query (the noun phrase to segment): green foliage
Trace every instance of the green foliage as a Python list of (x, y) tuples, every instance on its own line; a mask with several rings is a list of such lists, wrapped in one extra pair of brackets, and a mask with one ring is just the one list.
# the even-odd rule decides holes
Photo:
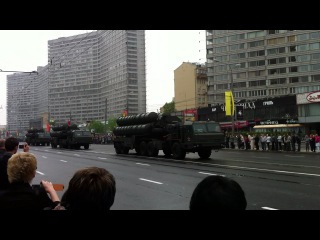
[(173, 101), (169, 103), (165, 103), (165, 106), (164, 104), (163, 109), (164, 113), (171, 113), (176, 111), (175, 108), (175, 102)]
[(114, 117), (112, 117), (108, 119), (107, 131), (113, 131), (113, 130), (117, 125), (116, 120), (118, 119)]
[(105, 126), (104, 125), (104, 124), (99, 121), (93, 120), (95, 121), (91, 121), (89, 127), (90, 132), (93, 128), (95, 132), (96, 133), (104, 133)]

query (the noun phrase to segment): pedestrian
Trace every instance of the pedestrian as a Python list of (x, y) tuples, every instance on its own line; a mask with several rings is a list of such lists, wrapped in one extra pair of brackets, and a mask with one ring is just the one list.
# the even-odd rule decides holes
[(197, 185), (192, 194), (189, 207), (190, 210), (245, 210), (247, 206), (247, 202), (244, 191), (239, 184), (234, 180), (230, 178), (221, 176), (216, 176), (212, 175), (205, 178)]
[[(13, 154), (17, 153), (19, 145), (19, 142), (17, 138), (13, 137), (10, 137), (6, 139), (4, 143), (5, 148), (5, 152), (3, 152), (2, 157), (0, 154), (0, 190), (3, 189), (7, 188), (9, 185), (9, 183), (7, 171), (7, 165), (8, 161)], [(28, 144), (25, 144), (23, 150), (25, 152), (29, 152), (29, 148)]]
[(307, 135), (305, 135), (305, 142), (306, 152), (309, 152), (310, 150), (310, 137)]

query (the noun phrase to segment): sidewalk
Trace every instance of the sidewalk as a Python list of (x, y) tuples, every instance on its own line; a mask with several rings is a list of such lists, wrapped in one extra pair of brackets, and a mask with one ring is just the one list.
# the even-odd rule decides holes
[(292, 151), (276, 150), (265, 150), (263, 151), (259, 145), (259, 150), (254, 149), (250, 149), (246, 150), (247, 149), (241, 149), (237, 148), (237, 145), (235, 149), (227, 148), (223, 148), (220, 150), (231, 151), (246, 151), (259, 152), (276, 153), (289, 153), (306, 154), (316, 154), (320, 153), (320, 151), (316, 152), (306, 151), (305, 146), (305, 144), (302, 148), (301, 146), (300, 152), (299, 150), (298, 152), (296, 147), (296, 151)]

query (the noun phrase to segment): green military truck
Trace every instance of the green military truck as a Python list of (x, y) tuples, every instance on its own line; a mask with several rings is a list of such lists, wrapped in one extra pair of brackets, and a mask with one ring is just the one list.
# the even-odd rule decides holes
[(129, 150), (135, 149), (137, 155), (153, 157), (158, 156), (159, 150), (162, 150), (166, 157), (170, 157), (183, 160), (188, 152), (197, 153), (201, 159), (207, 159), (211, 156), (212, 150), (220, 150), (224, 141), (224, 135), (220, 128), (219, 123), (212, 121), (199, 121), (182, 123), (178, 117), (160, 113), (150, 112), (152, 113), (147, 113), (117, 118), (117, 127), (113, 129), (114, 138), (114, 147), (117, 154), (128, 154)]
[(74, 124), (69, 126), (66, 124), (60, 126), (54, 127), (51, 129), (54, 130), (50, 133), (51, 139), (51, 147), (56, 149), (59, 145), (59, 148), (78, 149), (79, 149), (84, 146), (84, 149), (89, 149), (90, 144), (92, 144), (92, 139), (91, 132), (86, 130), (81, 130)]
[(42, 129), (29, 129), (27, 132), (25, 139), (25, 143), (26, 141), (28, 145), (33, 146), (50, 146), (50, 142), (51, 138), (49, 133), (47, 133)]

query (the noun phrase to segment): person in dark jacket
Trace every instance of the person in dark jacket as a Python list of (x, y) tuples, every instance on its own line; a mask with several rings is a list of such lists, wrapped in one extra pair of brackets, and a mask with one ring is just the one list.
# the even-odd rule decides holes
[[(0, 190), (3, 189), (7, 188), (9, 185), (8, 177), (7, 172), (7, 164), (9, 159), (13, 154), (17, 153), (18, 149), (19, 143), (18, 139), (13, 137), (9, 137), (4, 141), (5, 150), (0, 157)], [(26, 143), (23, 150), (25, 152), (29, 152), (29, 147)]]
[[(12, 156), (8, 161), (8, 174), (9, 186), (5, 189), (0, 190), (0, 210), (36, 210), (53, 209), (56, 205), (60, 203), (59, 198), (51, 182), (41, 180), (42, 186), (38, 188), (33, 188), (32, 181), (36, 175), (37, 163), (36, 157), (30, 153), (21, 152), (12, 155)], [(50, 196), (49, 198), (48, 193)]]

